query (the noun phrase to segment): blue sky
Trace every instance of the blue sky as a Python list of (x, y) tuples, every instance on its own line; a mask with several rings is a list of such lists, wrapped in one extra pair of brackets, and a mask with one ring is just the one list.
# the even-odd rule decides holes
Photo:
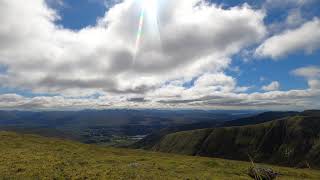
[[(200, 24), (202, 16), (185, 23), (183, 18), (178, 17), (177, 24), (170, 24), (173, 29), (159, 30), (161, 43), (155, 41), (154, 32), (148, 37), (148, 28), (143, 26), (142, 40), (140, 49), (145, 49), (146, 54), (149, 48), (151, 52), (157, 52), (159, 56), (166, 57), (164, 64), (157, 63), (162, 60), (147, 60), (154, 56), (138, 54), (132, 66), (127, 59), (130, 55), (126, 51), (133, 47), (138, 26), (140, 12), (139, 5), (143, 6), (143, 0), (108, 1), (100, 0), (65, 0), (61, 1), (43, 0), (44, 4), (35, 4), (38, 9), (31, 13), (22, 5), (11, 3), (3, 12), (9, 13), (2, 23), (12, 29), (16, 28), (11, 22), (16, 18), (9, 14), (19, 8), (26, 17), (30, 15), (29, 24), (20, 22), (25, 29), (33, 29), (38, 35), (25, 33), (19, 34), (4, 31), (0, 36), (8, 43), (0, 47), (0, 94), (6, 99), (16, 99), (24, 102), (13, 102), (11, 108), (16, 108), (15, 104), (34, 103), (43, 108), (42, 101), (52, 103), (49, 108), (56, 108), (81, 104), (80, 108), (103, 106), (112, 108), (117, 103), (121, 107), (145, 107), (146, 105), (130, 102), (130, 99), (144, 99), (150, 103), (147, 107), (176, 107), (179, 101), (189, 101), (188, 108), (257, 108), (270, 109), (274, 108), (266, 105), (259, 106), (254, 104), (273, 104), (293, 109), (318, 108), (319, 104), (311, 100), (318, 92), (320, 61), (320, 43), (309, 35), (305, 40), (302, 34), (308, 31), (314, 33), (315, 38), (320, 36), (317, 31), (320, 15), (320, 2), (316, 0), (258, 0), (213, 0), (204, 4), (195, 12), (184, 11), (180, 14), (187, 16), (191, 13), (199, 13), (211, 12), (213, 18), (203, 19), (209, 23)], [(180, 1), (173, 3), (169, 1), (158, 8), (158, 21), (165, 21), (166, 13), (170, 13), (182, 7), (192, 6), (192, 3)], [(191, 31), (180, 32), (181, 36), (173, 38), (180, 29), (181, 23), (195, 24), (207, 37), (189, 34)], [(22, 49), (11, 54), (7, 50), (11, 44), (15, 49), (21, 44), (29, 44), (29, 39), (23, 35), (39, 38), (39, 40), (30, 42), (30, 49), (36, 49), (35, 53), (31, 50), (26, 52)], [(222, 45), (222, 49), (216, 52), (215, 48), (220, 48), (221, 41), (214, 34), (219, 34), (223, 40), (230, 38), (224, 32), (236, 33), (231, 36), (230, 44)], [(145, 21), (149, 21), (152, 16), (151, 5), (147, 4)], [(184, 46), (189, 38), (194, 38), (197, 47)], [(223, 24), (216, 19), (217, 15), (229, 22), (218, 28), (214, 27)], [(40, 46), (51, 48), (52, 50), (38, 54)], [(172, 47), (185, 53), (175, 54), (165, 47)], [(48, 21), (47, 24), (32, 26), (32, 21), (36, 22), (39, 17), (39, 22)], [(210, 64), (202, 67), (201, 63), (205, 62), (205, 57), (211, 57)], [(287, 98), (282, 106), (274, 97)], [(96, 100), (93, 104), (85, 102), (87, 96)], [(226, 49), (238, 43), (234, 50), (230, 52)], [(144, 43), (148, 44), (148, 39), (153, 47), (142, 47)], [(209, 43), (204, 47), (209, 49), (202, 52), (202, 43)], [(43, 63), (48, 64), (45, 70), (38, 66)], [(298, 94), (291, 103), (289, 95)], [(158, 52), (156, 44), (162, 44), (162, 50)], [(106, 68), (105, 73), (100, 74), (99, 67)], [(188, 50), (198, 49), (195, 53), (186, 51)], [(213, 38), (211, 43), (205, 41), (209, 38)], [(233, 30), (239, 26), (239, 33)], [(52, 16), (53, 11), (60, 17)], [(70, 103), (70, 99), (79, 101)], [(60, 100), (67, 104), (60, 105)], [(49, 10), (43, 5), (47, 3)], [(121, 47), (122, 42), (128, 42)], [(113, 69), (106, 70), (112, 65)], [(291, 37), (297, 39), (291, 41)], [(259, 94), (258, 100), (255, 94)], [(234, 101), (239, 101), (237, 105)]]
[(61, 17), (61, 21), (60, 19), (57, 23), (65, 27), (65, 28), (74, 29), (76, 30), (84, 28), (91, 25), (92, 26), (96, 24), (97, 18), (102, 17), (103, 17), (106, 11), (106, 7), (104, 3), (100, 2), (98, 1), (100, 0), (93, 1), (95, 0), (81, 0), (77, 1), (71, 0), (65, 0), (64, 5), (55, 7), (59, 9), (59, 13)]

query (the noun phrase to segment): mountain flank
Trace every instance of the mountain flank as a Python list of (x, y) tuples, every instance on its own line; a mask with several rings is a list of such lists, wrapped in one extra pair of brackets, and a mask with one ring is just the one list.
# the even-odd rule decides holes
[(319, 111), (306, 111), (296, 115), (294, 114), (290, 116), (274, 120), (269, 122), (253, 125), (214, 128), (186, 131), (173, 133), (166, 135), (159, 141), (149, 149), (156, 151), (198, 156), (215, 157), (248, 161), (250, 159), (259, 162), (269, 163), (288, 166), (301, 167), (305, 167), (310, 166), (316, 168), (320, 168), (320, 120)]
[(257, 124), (270, 121), (281, 118), (297, 115), (300, 113), (298, 112), (294, 112), (290, 111), (286, 112), (275, 112), (269, 111), (271, 112), (265, 112), (260, 114), (254, 115), (248, 116), (250, 117), (239, 118), (235, 120), (226, 121), (206, 122), (192, 123), (194, 124), (176, 126), (160, 129), (162, 130), (156, 131), (155, 131), (147, 136), (143, 139), (131, 145), (132, 148), (141, 149), (152, 149), (152, 147), (156, 145), (159, 141), (167, 135), (173, 133), (182, 131), (186, 131), (200, 129), (211, 128), (222, 127), (241, 126), (255, 124)]

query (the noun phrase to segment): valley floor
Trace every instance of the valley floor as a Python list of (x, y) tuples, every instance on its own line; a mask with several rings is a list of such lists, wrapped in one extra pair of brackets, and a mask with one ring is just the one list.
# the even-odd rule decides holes
[[(247, 175), (247, 170), (250, 166), (250, 163), (246, 162), (233, 161), (220, 159), (196, 157), (168, 154), (126, 149), (108, 148), (82, 144), (75, 142), (37, 136), (31, 135), (22, 135), (10, 132), (0, 132), (0, 179), (98, 179), (189, 179), (250, 179)], [(320, 179), (320, 171), (305, 169), (296, 169), (273, 166), (269, 166), (282, 175), (277, 179)]]

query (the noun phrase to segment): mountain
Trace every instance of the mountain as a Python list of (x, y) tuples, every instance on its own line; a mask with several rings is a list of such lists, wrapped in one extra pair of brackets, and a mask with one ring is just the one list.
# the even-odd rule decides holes
[(243, 126), (213, 128), (179, 132), (166, 135), (154, 145), (147, 149), (163, 152), (199, 156), (216, 157), (248, 161), (250, 156), (256, 162), (261, 162), (268, 163), (291, 166), (308, 166), (320, 168), (320, 120), (319, 111), (306, 111), (299, 114), (260, 124)]
[[(133, 179), (146, 179), (150, 180), (157, 179), (215, 179), (219, 180), (234, 179), (244, 180), (250, 178), (247, 174), (248, 169), (252, 163), (212, 158), (205, 158), (150, 152), (138, 150), (122, 149), (83, 144), (71, 141), (51, 138), (47, 138), (34, 135), (27, 135), (1, 131), (0, 134), (0, 175), (1, 179)], [(281, 174), (280, 179), (320, 179), (320, 171), (308, 169), (296, 169), (266, 165), (262, 165), (268, 167)]]
[(257, 124), (266, 122), (285, 117), (297, 115), (300, 113), (298, 112), (293, 111), (281, 112), (282, 111), (276, 112), (271, 111), (269, 112), (265, 112), (254, 116), (242, 118), (236, 120), (228, 121), (222, 124), (222, 128), (223, 127), (240, 126)]
[(175, 133), (175, 132), (191, 130), (208, 128), (221, 127), (239, 126), (244, 125), (257, 124), (274, 120), (275, 119), (291, 116), (299, 114), (299, 112), (292, 112), (290, 111), (286, 112), (282, 112), (278, 111), (280, 112), (265, 112), (260, 114), (248, 116), (249, 115), (245, 114), (249, 117), (245, 117), (234, 120), (230, 119), (227, 121), (201, 122), (185, 125), (176, 126), (172, 127), (164, 128), (158, 131), (156, 131), (150, 134), (141, 140), (130, 146), (133, 148), (140, 149), (149, 149), (151, 148), (159, 142), (162, 138), (171, 133)]
[(190, 130), (207, 128), (219, 126), (218, 125), (222, 123), (218, 121), (214, 121), (212, 122), (202, 122), (185, 125), (175, 126), (170, 127), (161, 129), (152, 133), (148, 135), (142, 139), (136, 142), (129, 146), (130, 148), (141, 149), (149, 149), (151, 148), (159, 142), (162, 138), (171, 133), (179, 132), (182, 131), (186, 131)]

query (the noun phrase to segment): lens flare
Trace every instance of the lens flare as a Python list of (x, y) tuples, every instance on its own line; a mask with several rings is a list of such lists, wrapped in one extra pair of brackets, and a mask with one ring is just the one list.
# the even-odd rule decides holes
[(136, 58), (140, 45), (142, 34), (144, 22), (145, 14), (146, 6), (143, 6), (141, 12), (140, 17), (138, 30), (136, 39), (135, 48), (134, 57), (135, 55), (134, 59)]
[[(141, 44), (142, 38), (148, 38), (148, 40), (153, 40), (151, 41), (156, 42), (161, 45), (161, 41), (160, 34), (158, 20), (158, 13), (157, 0), (140, 0), (141, 7), (141, 11), (140, 13), (138, 29), (137, 33), (136, 38), (134, 53), (134, 60), (133, 62), (134, 64), (141, 48)], [(148, 25), (147, 27), (145, 26)]]

